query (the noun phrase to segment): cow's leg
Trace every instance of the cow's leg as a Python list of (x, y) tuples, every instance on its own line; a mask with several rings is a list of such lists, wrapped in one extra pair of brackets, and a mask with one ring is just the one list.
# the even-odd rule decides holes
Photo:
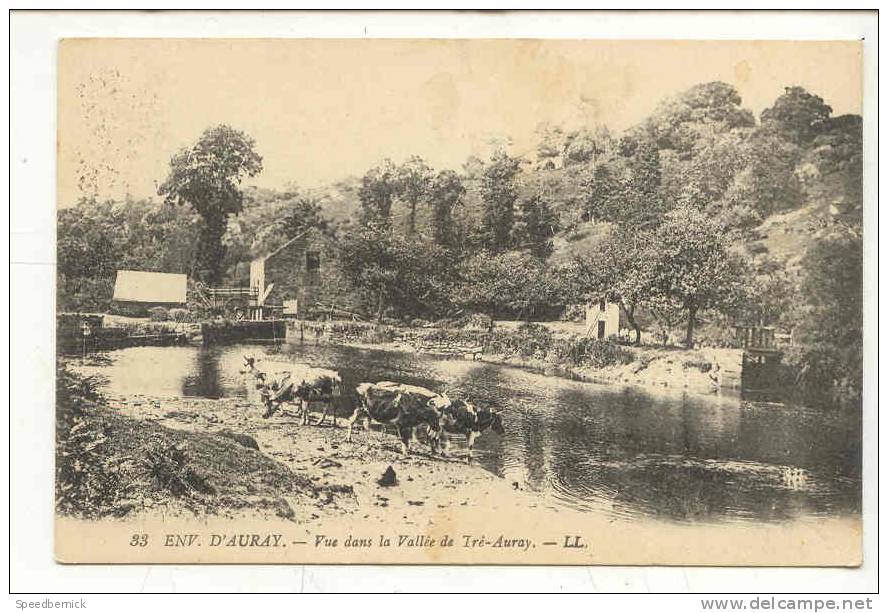
[(473, 459), (473, 452), (474, 442), (479, 433), (474, 431), (470, 431), (467, 435), (467, 445), (468, 449), (467, 462), (471, 463)]
[(399, 424), (398, 427), (398, 431), (402, 444), (402, 452), (405, 456), (409, 454), (409, 445), (413, 432), (413, 428), (405, 425)]
[(300, 402), (302, 418), (302, 425), (310, 425), (310, 406), (309, 402), (305, 399), (300, 399), (299, 402)]
[(428, 440), (431, 450), (432, 454), (438, 454), (440, 450), (441, 436), (441, 431), (430, 426), (427, 426), (427, 430)]
[[(431, 454), (436, 454), (437, 450), (437, 445), (436, 440), (433, 433), (427, 430), (427, 439), (430, 449)], [(417, 444), (417, 447), (419, 444), (418, 429), (422, 426), (418, 425), (411, 428), (411, 440)]]
[(263, 413), (263, 418), (269, 418), (274, 415), (278, 408), (279, 408), (279, 404), (277, 404), (272, 400), (266, 401), (266, 410), (264, 414)]
[(430, 427), (426, 426), (425, 430), (430, 448), (431, 454), (436, 454), (438, 445), (437, 444), (437, 438), (434, 431)]
[(351, 442), (354, 423), (363, 416), (364, 423), (366, 431), (369, 431), (369, 423), (370, 421), (369, 414), (365, 408), (359, 405), (354, 411), (348, 422), (347, 442)]
[[(326, 420), (327, 415), (330, 411), (330, 406), (329, 402), (322, 402), (323, 408), (321, 417), (317, 424), (319, 426), (323, 424)], [(335, 426), (335, 413), (333, 418)]]

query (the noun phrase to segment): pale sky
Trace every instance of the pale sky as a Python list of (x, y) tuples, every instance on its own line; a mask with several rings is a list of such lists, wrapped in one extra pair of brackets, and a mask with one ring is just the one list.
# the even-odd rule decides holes
[(491, 139), (511, 137), (515, 154), (533, 150), (539, 124), (586, 125), (603, 124), (619, 132), (646, 117), (660, 100), (698, 83), (719, 80), (736, 86), (746, 107), (758, 114), (790, 85), (800, 85), (824, 98), (836, 114), (862, 113), (862, 46), (857, 42), (684, 41), (420, 40), (71, 39), (61, 42), (59, 54), (59, 206), (69, 206), (79, 197), (78, 176), (89, 168), (103, 198), (150, 197), (165, 177), (173, 152), (194, 142), (204, 129), (224, 122), (251, 134), (264, 161), (264, 172), (246, 184), (275, 188), (291, 184), (312, 188), (350, 175), (360, 175), (387, 156), (397, 162), (417, 153), (434, 167), (458, 169), (469, 155), (487, 155)]

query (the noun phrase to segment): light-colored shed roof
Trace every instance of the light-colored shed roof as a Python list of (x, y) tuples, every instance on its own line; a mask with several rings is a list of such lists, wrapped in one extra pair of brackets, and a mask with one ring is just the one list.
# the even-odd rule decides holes
[(187, 276), (183, 274), (119, 270), (116, 277), (113, 299), (118, 301), (152, 303), (185, 303), (187, 299)]

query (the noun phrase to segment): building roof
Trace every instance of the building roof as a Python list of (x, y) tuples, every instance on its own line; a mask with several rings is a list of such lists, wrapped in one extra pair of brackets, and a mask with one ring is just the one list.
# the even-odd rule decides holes
[(117, 301), (149, 303), (159, 303), (180, 304), (186, 302), (187, 286), (187, 276), (183, 274), (119, 270), (116, 277), (113, 299)]

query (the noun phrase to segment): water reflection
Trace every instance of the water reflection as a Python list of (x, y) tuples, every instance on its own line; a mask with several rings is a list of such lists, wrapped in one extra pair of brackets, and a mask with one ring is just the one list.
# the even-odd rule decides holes
[[(278, 347), (261, 346), (129, 348), (111, 353), (114, 362), (105, 371), (114, 392), (212, 397), (248, 395), (239, 371), (243, 354), (277, 353), (276, 359), (288, 358), (340, 371), (346, 391), (360, 382), (390, 379), (460, 394), (504, 412), (507, 433), (502, 437), (487, 432), (475, 444), (479, 464), (514, 483), (552, 495), (563, 504), (623, 516), (653, 516), (683, 521), (776, 520), (813, 515), (837, 515), (860, 512), (860, 418), (843, 413), (770, 404), (742, 403), (738, 398), (649, 392), (640, 388), (599, 385), (543, 376), (533, 372), (487, 364), (396, 353), (299, 344)], [(346, 417), (355, 399), (348, 397), (339, 411)]]

